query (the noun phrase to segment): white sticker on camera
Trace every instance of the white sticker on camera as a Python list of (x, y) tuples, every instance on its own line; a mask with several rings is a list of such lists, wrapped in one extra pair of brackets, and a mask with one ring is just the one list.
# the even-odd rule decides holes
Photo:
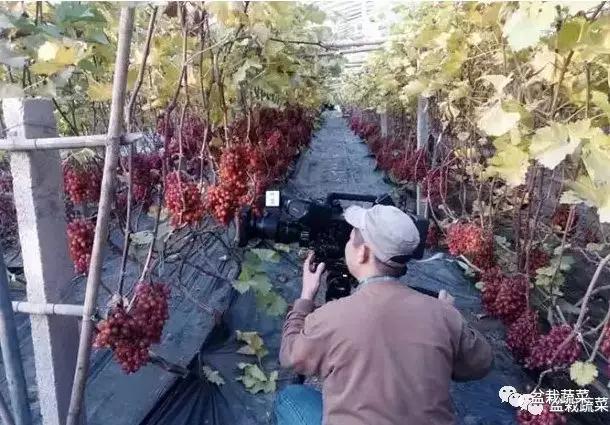
[(268, 207), (279, 207), (280, 205), (280, 191), (266, 191), (266, 197), (265, 206)]

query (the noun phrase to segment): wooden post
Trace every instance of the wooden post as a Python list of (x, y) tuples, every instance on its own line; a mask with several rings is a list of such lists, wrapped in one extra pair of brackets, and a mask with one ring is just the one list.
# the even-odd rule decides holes
[[(420, 149), (426, 146), (429, 136), (428, 106), (428, 98), (419, 95), (417, 106), (417, 148)], [(427, 216), (427, 202), (421, 199), (426, 196), (422, 192), (421, 184), (418, 182), (416, 189), (416, 213), (419, 215)]]
[[(61, 162), (58, 151), (26, 152), (11, 153), (11, 168), (20, 242), (27, 285), (27, 300), (34, 303), (60, 303), (64, 292), (73, 276), (73, 266), (68, 256)], [(34, 351), (39, 402), (44, 425), (61, 425), (65, 423), (76, 362), (78, 335), (77, 319), (65, 317), (37, 315), (30, 317), (32, 337)], [(8, 131), (7, 136), (14, 145), (24, 140), (58, 136), (51, 101), (43, 99), (3, 99), (4, 117)]]

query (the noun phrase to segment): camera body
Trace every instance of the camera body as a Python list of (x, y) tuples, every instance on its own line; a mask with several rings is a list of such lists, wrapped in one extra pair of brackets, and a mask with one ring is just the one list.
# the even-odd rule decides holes
[[(349, 295), (358, 282), (349, 274), (344, 257), (344, 249), (353, 227), (343, 219), (343, 209), (339, 201), (351, 201), (385, 205), (394, 205), (391, 197), (387, 194), (380, 196), (330, 192), (323, 203), (310, 200), (285, 198), (279, 199), (279, 192), (274, 192), (271, 198), (268, 193), (267, 199), (273, 199), (265, 208), (260, 217), (256, 217), (248, 207), (241, 210), (238, 220), (238, 246), (245, 246), (250, 239), (258, 238), (286, 244), (297, 243), (302, 247), (314, 250), (316, 262), (326, 263), (327, 276), (326, 302)], [(424, 218), (409, 213), (419, 231), (420, 243), (411, 256), (411, 259), (419, 259), (423, 257), (429, 221)]]

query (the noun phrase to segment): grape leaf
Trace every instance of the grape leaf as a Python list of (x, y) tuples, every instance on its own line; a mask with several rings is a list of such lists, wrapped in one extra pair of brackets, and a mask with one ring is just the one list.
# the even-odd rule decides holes
[(262, 261), (265, 261), (274, 263), (278, 263), (280, 261), (280, 257), (278, 253), (275, 251), (271, 249), (254, 248), (250, 250)]
[(213, 370), (210, 366), (205, 365), (202, 367), (202, 371), (206, 379), (210, 382), (218, 386), (221, 386), (225, 384), (225, 380), (223, 378), (217, 370)]
[(246, 343), (246, 345), (240, 348), (237, 352), (241, 354), (250, 355), (255, 355), (259, 361), (268, 354), (268, 350), (265, 348), (263, 340), (257, 332), (242, 332), (238, 330), (236, 332), (236, 339)]
[(524, 2), (519, 4), (519, 8), (510, 15), (506, 21), (503, 28), (503, 34), (507, 39), (508, 43), (513, 50), (518, 51), (536, 45), (542, 36), (543, 36), (551, 30), (551, 26), (554, 22), (556, 17), (556, 11), (554, 5), (550, 2)]
[(241, 381), (250, 393), (255, 394), (262, 391), (265, 393), (275, 392), (277, 380), (279, 375), (277, 371), (273, 371), (267, 377), (257, 364), (238, 363), (238, 367), (243, 370), (243, 375), (236, 378), (236, 380)]
[(481, 110), (479, 115), (479, 119), (477, 123), (478, 127), (490, 136), (500, 136), (511, 130), (520, 120), (520, 114), (515, 112), (506, 112), (502, 107), (501, 102), (497, 101), (492, 107)]
[(589, 362), (576, 361), (571, 365), (570, 370), (570, 379), (578, 385), (582, 387), (586, 386), (590, 384), (597, 378), (598, 374), (598, 369), (593, 363)]
[(603, 133), (599, 128), (594, 128), (598, 131), (583, 148), (582, 156), (581, 157), (587, 171), (594, 183), (599, 184), (610, 184), (610, 136)]
[(610, 223), (610, 188), (606, 185), (595, 185), (587, 173), (578, 177), (576, 181), (570, 182), (566, 185), (570, 188), (561, 195), (560, 202), (566, 204), (577, 204), (582, 202), (591, 207), (596, 207), (601, 223)]
[(534, 74), (528, 82), (533, 82), (542, 80), (551, 83), (555, 83), (557, 76), (557, 54), (553, 51), (549, 50), (545, 45), (539, 50), (538, 50), (534, 56), (529, 62), (530, 65)]
[(284, 314), (287, 308), (287, 304), (283, 297), (273, 291), (269, 291), (265, 293), (257, 291), (255, 294), (257, 307), (262, 310), (267, 314), (273, 316), (278, 316)]
[(589, 120), (585, 120), (565, 125), (554, 122), (549, 126), (538, 129), (532, 138), (530, 146), (530, 154), (546, 167), (552, 170), (564, 160), (567, 155), (573, 154), (580, 145), (582, 140), (587, 134), (590, 124)]
[(563, 23), (559, 32), (557, 35), (557, 47), (560, 52), (566, 52), (575, 48), (580, 39), (583, 28), (586, 23), (585, 19), (581, 17), (577, 17)]
[(528, 154), (516, 146), (508, 144), (501, 149), (498, 149), (493, 157), (489, 159), (489, 165), (485, 172), (485, 176), (498, 175), (510, 186), (515, 187), (523, 183), (529, 166), (529, 158)]

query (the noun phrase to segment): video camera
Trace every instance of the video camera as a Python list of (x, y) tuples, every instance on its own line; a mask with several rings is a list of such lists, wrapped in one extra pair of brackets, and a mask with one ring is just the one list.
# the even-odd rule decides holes
[[(255, 217), (250, 208), (242, 208), (238, 221), (238, 246), (245, 246), (250, 239), (258, 238), (286, 244), (297, 243), (301, 246), (314, 250), (316, 262), (326, 263), (327, 276), (326, 302), (349, 295), (352, 287), (357, 286), (358, 282), (349, 274), (344, 257), (344, 249), (353, 227), (343, 219), (343, 209), (339, 201), (351, 201), (385, 205), (394, 205), (391, 197), (387, 194), (380, 196), (340, 193), (329, 193), (324, 202), (300, 199), (280, 198), (280, 191), (268, 191), (265, 209), (260, 217)], [(409, 213), (419, 231), (420, 243), (409, 259), (419, 259), (423, 257), (429, 221), (424, 218)], [(428, 295), (437, 296), (434, 292), (419, 288), (413, 288)]]

